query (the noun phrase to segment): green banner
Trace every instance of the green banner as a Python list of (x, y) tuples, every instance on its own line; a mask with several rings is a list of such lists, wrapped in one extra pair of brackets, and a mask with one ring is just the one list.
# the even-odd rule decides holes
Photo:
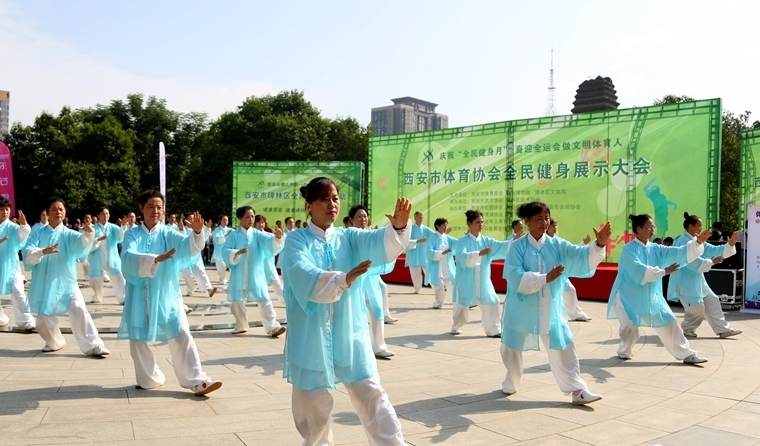
[(274, 227), (277, 220), (284, 222), (285, 218), (290, 216), (297, 220), (304, 220), (307, 216), (299, 188), (306, 184), (313, 178), (323, 176), (331, 179), (338, 185), (340, 197), (344, 205), (361, 203), (364, 183), (364, 164), (360, 162), (240, 162), (236, 161), (233, 165), (233, 209), (231, 217), (236, 224), (235, 210), (242, 206), (252, 206), (257, 213), (265, 216), (270, 227)]
[(625, 241), (632, 239), (628, 214), (649, 213), (655, 219), (656, 237), (675, 236), (682, 234), (683, 211), (698, 214), (710, 222), (718, 219), (721, 121), (721, 104), (719, 99), (574, 115), (521, 120), (426, 132), (375, 137), (370, 140), (369, 201), (373, 221), (383, 222), (382, 215), (392, 209), (396, 196), (405, 196), (413, 202), (415, 210), (424, 211), (429, 227), (437, 217), (447, 218), (455, 236), (462, 236), (466, 232), (465, 210), (480, 209), (486, 221), (485, 234), (500, 239), (508, 237), (518, 204), (540, 199), (549, 205), (562, 237), (576, 243), (588, 234), (593, 236), (592, 228), (610, 220), (613, 226), (613, 239), (608, 247), (608, 261), (615, 261)]
[(747, 205), (760, 205), (760, 129), (741, 132), (740, 182), (740, 214), (744, 222), (746, 219)]

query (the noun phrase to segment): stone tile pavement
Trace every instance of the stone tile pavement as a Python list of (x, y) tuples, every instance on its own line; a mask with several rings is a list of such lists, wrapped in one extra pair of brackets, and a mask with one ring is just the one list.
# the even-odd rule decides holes
[[(584, 310), (594, 318), (590, 323), (571, 322), (584, 376), (592, 391), (603, 394), (604, 400), (589, 406), (572, 406), (553, 381), (545, 352), (526, 352), (523, 386), (514, 396), (505, 397), (500, 390), (505, 371), (498, 352), (500, 340), (484, 337), (478, 308), (470, 310), (470, 322), (459, 337), (450, 335), (451, 303), (440, 310), (432, 310), (433, 293), (427, 288), (419, 295), (412, 294), (410, 287), (390, 285), (391, 311), (400, 322), (386, 326), (386, 340), (397, 356), (379, 362), (380, 377), (401, 420), (406, 439), (410, 445), (452, 444), (473, 446), (528, 445), (760, 445), (760, 317), (731, 312), (726, 316), (745, 333), (733, 339), (718, 339), (704, 323), (691, 345), (711, 361), (701, 366), (685, 366), (668, 355), (652, 329), (644, 329), (633, 360), (625, 362), (616, 358), (617, 322), (605, 320), (605, 302), (581, 301)], [(171, 369), (167, 344), (154, 344), (155, 353), (168, 382), (161, 388), (148, 391), (134, 389), (134, 373), (127, 342), (116, 340), (114, 332), (120, 321), (120, 308), (111, 296), (102, 304), (87, 305), (112, 355), (102, 360), (83, 357), (70, 335), (64, 335), (70, 343), (61, 351), (45, 354), (39, 352), (44, 343), (38, 335), (0, 331), (0, 444), (259, 445), (296, 445), (301, 443), (291, 417), (290, 387), (282, 378), (283, 339), (268, 339), (260, 326), (235, 337), (229, 327), (193, 332), (207, 373), (225, 385), (208, 397), (197, 397), (179, 387)], [(337, 445), (366, 444), (364, 433), (343, 387), (334, 392), (333, 428)], [(225, 327), (233, 321), (223, 291), (210, 299), (199, 294), (185, 301), (197, 309), (190, 317), (191, 326)], [(3, 309), (12, 317), (9, 299), (2, 299)], [(283, 304), (275, 302), (279, 317), (284, 317)], [(82, 290), (88, 302), (93, 293), (87, 286)], [(255, 308), (248, 308), (252, 321), (259, 315)]]

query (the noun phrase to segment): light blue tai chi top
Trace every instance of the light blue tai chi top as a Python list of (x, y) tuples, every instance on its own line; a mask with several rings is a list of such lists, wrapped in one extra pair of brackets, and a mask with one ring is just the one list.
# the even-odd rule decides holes
[[(32, 279), (28, 295), (28, 299), (31, 313), (38, 315), (53, 316), (63, 315), (68, 313), (72, 295), (78, 291), (76, 263), (78, 259), (91, 249), (94, 241), (94, 235), (90, 233), (82, 233), (66, 228), (62, 223), (55, 228), (46, 225), (31, 233), (23, 250), (24, 264), (32, 270)], [(43, 255), (43, 249), (56, 244), (59, 244), (57, 253)]]
[(0, 223), (0, 238), (9, 237), (5, 242), (0, 243), (0, 295), (6, 295), (11, 294), (13, 285), (18, 272), (19, 264), (19, 251), (24, 245), (31, 232), (31, 227), (27, 224), (21, 226), (13, 222), (8, 218), (4, 222)]
[[(286, 237), (278, 240), (273, 234), (261, 231), (251, 227), (247, 230), (241, 227), (234, 231), (228, 236), (222, 249), (225, 261), (230, 269), (230, 278), (228, 283), (227, 298), (229, 302), (270, 302), (266, 274), (267, 263), (272, 264), (275, 255), (282, 250)], [(245, 248), (249, 248), (247, 253), (235, 256), (237, 252)]]
[(675, 316), (665, 300), (662, 290), (662, 278), (665, 274), (665, 268), (677, 262), (681, 268), (697, 259), (704, 251), (704, 244), (698, 244), (696, 239), (678, 247), (674, 246), (670, 247), (651, 243), (644, 244), (639, 239), (634, 239), (623, 247), (618, 265), (618, 273), (612, 289), (608, 303), (607, 315), (608, 319), (617, 319), (614, 303), (616, 298), (620, 299), (628, 317), (636, 327), (660, 327), (667, 326), (675, 320)]
[[(415, 243), (408, 246), (406, 254), (405, 265), (407, 267), (427, 267), (427, 256), (425, 250), (423, 249)], [(424, 225), (420, 225), (412, 224), (411, 231), (410, 240), (418, 240), (424, 238), (431, 238), (435, 233), (435, 231)]]
[(377, 375), (376, 362), (372, 348), (366, 316), (365, 295), (361, 280), (354, 281), (349, 287), (346, 283), (346, 273), (363, 261), (370, 260), (375, 266), (391, 263), (409, 245), (410, 221), (404, 229), (398, 232), (391, 226), (375, 230), (330, 227), (325, 231), (311, 224), (303, 230), (293, 232), (287, 239), (282, 255), (288, 332), (286, 340), (283, 375), (296, 388), (303, 390), (334, 388), (340, 382), (354, 383)]
[(226, 237), (233, 232), (233, 228), (227, 227), (218, 226), (213, 230), (212, 234), (214, 249), (212, 258), (216, 264), (221, 264), (226, 266), (226, 264), (223, 253), (223, 246), (226, 241)]
[(389, 263), (371, 266), (367, 272), (358, 278), (365, 282), (359, 287), (365, 290), (370, 313), (373, 318), (377, 320), (384, 320), (383, 297), (383, 291), (384, 283), (380, 276), (392, 272), (395, 267), (395, 260)]
[[(719, 257), (728, 258), (736, 253), (736, 248), (727, 243), (723, 245), (715, 245), (704, 243), (704, 252), (700, 257), (689, 263), (685, 268), (680, 268), (670, 275), (667, 299), (673, 301), (681, 300), (687, 304), (702, 304), (704, 296), (710, 295), (716, 298), (718, 297), (709, 287), (704, 276), (713, 266), (712, 257)], [(697, 238), (686, 232), (675, 239), (674, 246), (680, 246), (685, 245)]]
[[(479, 303), (483, 305), (495, 305), (500, 303), (491, 279), (491, 261), (499, 259), (505, 259), (510, 249), (511, 241), (499, 241), (481, 234), (476, 237), (469, 232), (457, 241), (455, 248), (457, 254), (456, 271), (456, 280), (453, 293), (452, 300), (460, 305), (470, 307)], [(481, 257), (478, 252), (486, 248), (491, 248), (493, 252)]]
[[(281, 263), (281, 258), (279, 257), (278, 256), (276, 262), (275, 266), (280, 269), (282, 268)], [(292, 231), (286, 228), (284, 228), (283, 231), (284, 235), (287, 236), (288, 236)]]
[[(441, 278), (446, 278), (455, 284), (456, 274), (456, 266), (454, 260), (456, 246), (458, 242), (456, 239), (446, 234), (442, 234), (436, 231), (426, 242), (427, 268), (425, 279), (425, 284), (431, 284), (437, 286), (442, 285)], [(444, 255), (442, 252), (451, 247), (452, 251)]]
[(90, 278), (97, 278), (102, 277), (104, 273), (115, 275), (122, 272), (122, 264), (118, 249), (118, 245), (124, 240), (125, 229), (109, 222), (103, 225), (98, 222), (93, 227), (95, 234), (95, 240), (105, 235), (106, 239), (99, 242), (96, 241), (90, 254), (88, 276)]
[[(540, 350), (539, 339), (541, 335), (549, 335), (549, 348), (555, 350), (565, 350), (573, 341), (564, 304), (563, 295), (568, 277), (591, 277), (595, 273), (595, 269), (605, 256), (605, 247), (599, 247), (594, 243), (585, 246), (575, 245), (558, 237), (551, 238), (544, 233), (538, 241), (529, 233), (513, 242), (505, 264), (504, 275), (508, 283), (507, 293), (502, 320), (502, 333), (501, 342), (511, 349), (520, 351)], [(555, 266), (564, 265), (565, 269), (562, 275), (550, 283), (545, 280), (547, 275)]]
[[(180, 330), (181, 314), (184, 312), (179, 285), (179, 271), (187, 267), (205, 245), (203, 233), (187, 236), (163, 224), (159, 223), (149, 230), (143, 225), (134, 227), (125, 233), (121, 255), (126, 286), (126, 295), (122, 318), (118, 333), (118, 339), (126, 339), (146, 341), (165, 341), (178, 337)], [(160, 263), (155, 263), (156, 257), (167, 252), (175, 248), (175, 254), (167, 260)]]

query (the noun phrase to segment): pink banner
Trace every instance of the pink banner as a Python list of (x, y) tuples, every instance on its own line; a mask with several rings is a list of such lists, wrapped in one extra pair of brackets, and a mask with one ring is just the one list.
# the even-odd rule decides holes
[(11, 216), (16, 216), (16, 206), (14, 188), (13, 174), (10, 150), (6, 144), (0, 141), (0, 196), (7, 198), (11, 203)]

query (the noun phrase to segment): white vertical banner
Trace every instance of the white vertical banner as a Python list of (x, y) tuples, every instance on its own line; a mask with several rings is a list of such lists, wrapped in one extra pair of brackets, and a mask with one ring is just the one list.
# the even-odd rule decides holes
[(166, 180), (166, 160), (165, 147), (163, 142), (159, 142), (159, 162), (160, 184), (160, 191), (164, 198), (164, 223), (166, 218)]
[(744, 244), (746, 253), (744, 275), (744, 301), (742, 312), (755, 313), (760, 313), (760, 205), (749, 205), (747, 208), (747, 225)]

